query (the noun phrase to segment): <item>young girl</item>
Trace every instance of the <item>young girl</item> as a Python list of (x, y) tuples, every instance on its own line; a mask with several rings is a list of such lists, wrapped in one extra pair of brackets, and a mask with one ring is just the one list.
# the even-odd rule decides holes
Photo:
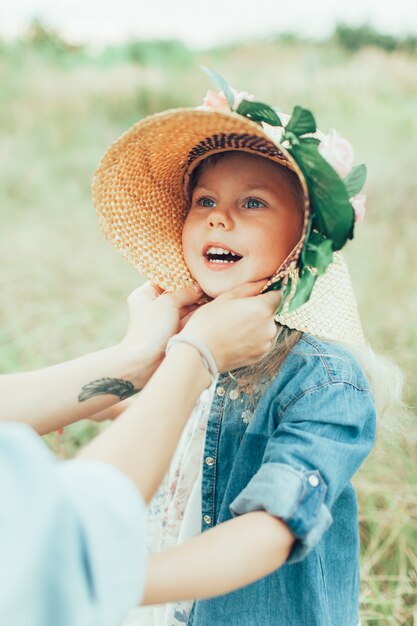
[(165, 600), (197, 600), (135, 610), (128, 618), (125, 625), (170, 626), (187, 623), (197, 626), (357, 626), (359, 619), (359, 547), (357, 502), (351, 479), (372, 448), (375, 435), (375, 405), (369, 383), (354, 353), (362, 359), (369, 351), (364, 340), (347, 269), (338, 251), (353, 234), (355, 211), (362, 212), (364, 199), (359, 193), (366, 177), (364, 165), (352, 169), (353, 154), (349, 143), (335, 135), (317, 135), (313, 115), (297, 106), (286, 121), (272, 108), (233, 91), (222, 81), (223, 93), (209, 94), (202, 109), (170, 111), (142, 120), (108, 150), (96, 174), (94, 185), (95, 202), (105, 233), (127, 259), (160, 286), (170, 291), (193, 280), (212, 298), (248, 281), (269, 278), (268, 288), (282, 288), (285, 304), (277, 316), (277, 337), (274, 349), (256, 365), (221, 375), (199, 402), (182, 437), (164, 487), (155, 498), (149, 514), (150, 552), (172, 549), (150, 558), (149, 577), (153, 583), (157, 564)]

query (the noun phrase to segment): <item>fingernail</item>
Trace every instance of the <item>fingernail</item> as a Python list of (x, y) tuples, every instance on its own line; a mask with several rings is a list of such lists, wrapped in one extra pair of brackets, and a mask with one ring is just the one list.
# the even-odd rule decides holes
[(198, 284), (192, 284), (191, 287), (195, 293), (199, 295), (200, 294), (203, 292), (201, 288)]

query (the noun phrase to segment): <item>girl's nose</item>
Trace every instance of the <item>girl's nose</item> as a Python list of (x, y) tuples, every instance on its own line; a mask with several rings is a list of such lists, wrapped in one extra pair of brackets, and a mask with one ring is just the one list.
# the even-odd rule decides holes
[(219, 210), (217, 206), (209, 215), (207, 219), (208, 221), (208, 225), (209, 229), (213, 229), (217, 228), (225, 230), (229, 230), (232, 225), (232, 221), (230, 217), (226, 211)]

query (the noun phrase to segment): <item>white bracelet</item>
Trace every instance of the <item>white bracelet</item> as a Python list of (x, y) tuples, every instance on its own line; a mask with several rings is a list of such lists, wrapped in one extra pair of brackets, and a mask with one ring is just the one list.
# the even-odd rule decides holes
[(212, 382), (215, 382), (219, 373), (218, 370), (217, 365), (210, 351), (203, 342), (192, 336), (182, 332), (171, 337), (167, 344), (165, 352), (168, 353), (169, 349), (176, 343), (183, 343), (193, 346), (200, 354), (205, 366), (208, 370), (212, 378)]

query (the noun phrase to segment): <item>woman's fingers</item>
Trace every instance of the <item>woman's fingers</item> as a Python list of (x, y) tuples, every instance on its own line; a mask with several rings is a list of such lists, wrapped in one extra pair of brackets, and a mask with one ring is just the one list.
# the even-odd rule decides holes
[(197, 306), (189, 307), (189, 308), (188, 312), (182, 317), (181, 317), (179, 329), (181, 331), (185, 326), (194, 314), (200, 307), (196, 305)]
[(280, 304), (282, 297), (282, 292), (278, 290), (273, 290), (265, 293), (261, 293), (263, 289), (269, 281), (266, 278), (261, 280), (241, 285), (221, 295), (218, 299), (234, 299), (252, 297), (261, 298), (257, 302), (263, 301), (271, 315), (275, 314)]
[(167, 300), (176, 307), (179, 311), (184, 307), (190, 306), (196, 303), (203, 293), (200, 287), (196, 284), (182, 288), (172, 293), (166, 293), (157, 285), (148, 281), (136, 289), (129, 295), (128, 300), (129, 306), (133, 308), (142, 307), (160, 298), (164, 304)]
[(185, 317), (189, 317), (189, 314), (194, 312), (199, 309), (202, 305), (194, 304), (193, 305), (187, 306), (182, 308), (179, 313), (180, 313), (180, 319), (182, 322)]
[(128, 303), (130, 307), (144, 306), (144, 305), (157, 299), (161, 293), (160, 288), (148, 281), (142, 285), (134, 290), (128, 297)]
[(256, 297), (259, 298), (267, 307), (271, 315), (275, 315), (281, 303), (282, 297), (282, 292), (278, 290), (274, 290), (264, 293), (263, 293)]
[(190, 334), (203, 340), (212, 352), (220, 371), (232, 369), (253, 363), (263, 357), (272, 348), (276, 335), (276, 327), (273, 317), (280, 303), (282, 296), (280, 292), (274, 291), (258, 295), (267, 282), (263, 280), (239, 286), (226, 294), (220, 296), (208, 304), (203, 306), (188, 320), (187, 325)]
[(178, 310), (179, 311), (185, 307), (195, 304), (198, 300), (202, 296), (203, 292), (199, 285), (195, 284), (193, 285), (184, 287), (174, 292), (170, 293), (163, 294), (162, 298), (164, 299), (169, 298)]
[(231, 299), (244, 298), (259, 295), (267, 283), (267, 279), (263, 279), (258, 281), (247, 283), (240, 285), (216, 298), (221, 300)]

